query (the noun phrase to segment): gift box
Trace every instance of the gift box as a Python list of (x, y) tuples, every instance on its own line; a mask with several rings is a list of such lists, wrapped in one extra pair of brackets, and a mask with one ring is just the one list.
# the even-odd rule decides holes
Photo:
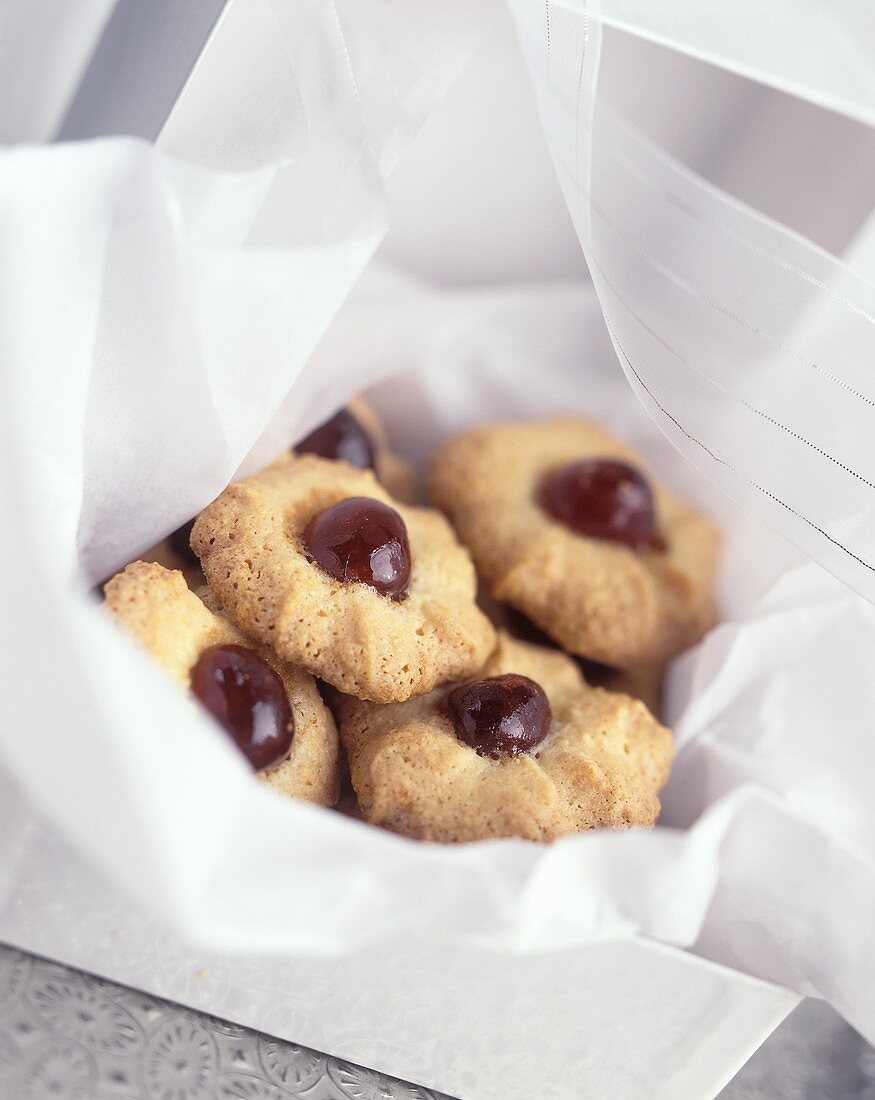
[[(760, 117), (785, 117), (786, 157), (820, 132), (871, 164), (868, 88), (834, 65), (842, 38), (807, 75), (802, 46), (772, 67), (716, 23), (679, 20), (680, 3), (656, 29), (629, 5), (598, 11), (571, 4), (288, 5), (232, 0), (154, 146), (129, 139), (6, 147), (0, 156), (0, 193), (7, 229), (2, 396), (6, 719), (2, 729), (5, 836), (0, 936), (7, 942), (459, 1097), (712, 1097), (803, 994), (825, 996), (864, 1033), (875, 1032), (870, 985), (873, 823), (867, 784), (871, 567), (865, 550), (874, 473), (867, 443), (871, 285), (824, 249), (845, 250), (865, 272), (867, 197), (823, 198), (845, 168), (839, 160), (783, 189), (758, 169), (743, 196), (793, 224), (789, 230), (694, 174), (652, 139), (727, 186), (734, 156), (705, 158), (703, 120), (671, 109), (698, 89), (725, 131), (731, 117), (760, 170), (774, 127), (749, 128), (751, 86), (689, 58), (696, 54), (807, 98), (758, 90)], [(207, 504), (230, 481), (263, 465), (365, 387), (398, 449), (420, 464), (441, 438), (473, 423), (575, 412), (601, 420), (642, 451), (662, 479), (719, 521), (725, 536), (721, 625), (670, 667), (665, 706), (679, 752), (656, 830), (580, 835), (543, 847), (509, 839), (449, 847), (417, 843), (264, 789), (205, 717), (104, 618), (93, 587)], [(58, 87), (9, 140), (48, 138), (61, 114), (73, 78)], [(64, 44), (65, 72), (80, 72), (102, 24), (95, 11)], [(671, 41), (685, 59), (641, 39)], [(836, 122), (824, 104), (858, 120)], [(796, 41), (813, 32), (801, 16)]]

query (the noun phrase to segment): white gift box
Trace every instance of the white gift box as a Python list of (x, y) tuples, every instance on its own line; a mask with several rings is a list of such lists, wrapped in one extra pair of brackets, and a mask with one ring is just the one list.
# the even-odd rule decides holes
[(630, 938), (547, 955), (496, 953), (487, 947), (443, 945), (418, 939), (392, 940), (336, 958), (309, 955), (247, 956), (209, 953), (181, 940), (153, 915), (134, 906), (28, 810), (19, 795), (4, 783), (4, 825), (13, 824), (22, 843), (18, 865), (4, 864), (1, 935), (4, 940), (122, 983), (458, 1097), (573, 1097), (604, 1092), (615, 1098), (660, 1097), (695, 1100), (716, 1094), (798, 1000), (792, 993), (647, 939)]
[[(869, 595), (864, 544), (870, 507), (865, 410), (845, 395), (867, 395), (868, 284), (801, 240), (704, 187), (596, 106), (597, 14), (571, 4), (511, 5), (537, 96), (533, 99), (510, 19), (499, 5), (287, 4), (234, 0), (170, 119), (158, 151), (120, 138), (82, 146), (9, 148), (0, 154), (0, 207), (7, 227), (2, 308), (2, 511), (8, 526), (1, 581), (8, 638), (4, 656), (4, 835), (0, 937), (14, 944), (451, 1094), (478, 1097), (579, 1096), (704, 1098), (715, 1094), (803, 993), (828, 997), (859, 1028), (875, 1033), (870, 974), (874, 823), (867, 790), (873, 609), (821, 566)], [(384, 380), (373, 395), (401, 449), (419, 460), (445, 434), (478, 420), (578, 411), (604, 419), (643, 450), (663, 479), (722, 520), (728, 542), (721, 586), (727, 621), (671, 669), (668, 706), (680, 750), (661, 826), (650, 833), (581, 835), (545, 849), (508, 840), (449, 849), (413, 843), (261, 789), (210, 723), (101, 617), (87, 588), (203, 507), (236, 473), (257, 468), (359, 389)], [(694, 90), (764, 158), (772, 131), (742, 126), (752, 101), (736, 82), (612, 36), (605, 49), (606, 87), (621, 101), (626, 80), (660, 91), (626, 107), (691, 162), (706, 139), (697, 119), (656, 110)], [(825, 199), (842, 160), (795, 181), (793, 227), (837, 251), (868, 214), (863, 195)], [(821, 132), (869, 163), (869, 132), (780, 100), (800, 143)], [(867, 88), (841, 84), (825, 62), (803, 94), (867, 120)], [(754, 173), (744, 197), (780, 203), (781, 193)], [(599, 299), (587, 280), (563, 195), (594, 270)], [(797, 92), (800, 52), (772, 82)], [(725, 183), (731, 157), (695, 163)], [(775, 93), (760, 93), (761, 114), (777, 111)], [(709, 478), (759, 518), (729, 502)], [(68, 40), (63, 71), (76, 69)]]

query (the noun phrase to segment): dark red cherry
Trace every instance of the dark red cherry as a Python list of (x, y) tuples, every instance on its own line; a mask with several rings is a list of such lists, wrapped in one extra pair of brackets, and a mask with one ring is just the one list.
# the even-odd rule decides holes
[(287, 755), (291, 746), (294, 732), (294, 718), (284, 684), (275, 670), (255, 652), (240, 645), (229, 644), (211, 647), (203, 652), (191, 672), (191, 690), (208, 711), (223, 725), (255, 769), (262, 769)]
[(341, 459), (358, 468), (374, 468), (375, 458), (372, 441), (356, 416), (347, 409), (341, 409), (330, 419), (317, 428), (293, 449), (298, 454), (310, 453), (331, 459)]
[(411, 571), (411, 557), (406, 527), (400, 515), (392, 508), (376, 500), (365, 497), (353, 497), (342, 501), (314, 515), (303, 532), (302, 543), (307, 555), (327, 573), (338, 580), (359, 582), (371, 586), (384, 595), (398, 600), (407, 592)]
[(547, 475), (539, 486), (538, 501), (549, 514), (576, 532), (589, 537), (619, 542), (634, 547), (657, 546), (655, 505), (651, 487), (640, 471), (625, 462), (611, 459), (590, 459), (569, 464)]
[(495, 758), (528, 752), (541, 743), (547, 735), (551, 718), (549, 702), (542, 688), (530, 678), (515, 674), (487, 678), (455, 689), (446, 698), (446, 707), (459, 739), (473, 748), (481, 755)]
[(192, 564), (199, 565), (199, 560), (190, 545), (190, 539), (196, 516), (171, 533), (168, 537), (169, 542), (173, 550), (181, 557)]

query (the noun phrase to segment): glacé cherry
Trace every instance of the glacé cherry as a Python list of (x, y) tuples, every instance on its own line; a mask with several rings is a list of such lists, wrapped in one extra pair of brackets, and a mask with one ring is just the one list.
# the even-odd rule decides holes
[(411, 555), (405, 524), (398, 512), (382, 502), (366, 497), (350, 497), (315, 514), (308, 523), (302, 535), (302, 544), (309, 558), (335, 579), (362, 583), (393, 599), (399, 599), (407, 592), (411, 573)]
[(593, 538), (619, 542), (635, 548), (658, 547), (654, 497), (649, 483), (640, 471), (628, 463), (613, 459), (588, 459), (569, 464), (547, 475), (538, 487), (538, 501), (550, 515), (578, 533)]
[(373, 468), (375, 461), (373, 443), (358, 418), (350, 411), (344, 407), (294, 447), (294, 451), (299, 454), (310, 453), (329, 459), (341, 459), (358, 468)]
[(482, 755), (494, 758), (519, 755), (537, 747), (547, 735), (551, 719), (550, 704), (542, 688), (528, 677), (516, 674), (505, 674), (460, 686), (447, 695), (445, 705), (459, 739)]
[(268, 767), (289, 753), (294, 733), (294, 718), (284, 684), (275, 670), (254, 651), (243, 646), (228, 644), (209, 647), (199, 657), (191, 672), (191, 685), (193, 693), (210, 713), (222, 724), (255, 769)]

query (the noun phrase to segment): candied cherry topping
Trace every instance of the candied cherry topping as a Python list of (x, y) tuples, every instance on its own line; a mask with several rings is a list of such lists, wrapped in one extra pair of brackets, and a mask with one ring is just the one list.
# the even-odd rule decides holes
[(201, 654), (191, 673), (191, 689), (202, 704), (224, 727), (255, 769), (262, 769), (284, 757), (291, 747), (294, 731), (294, 718), (284, 684), (277, 672), (254, 651), (243, 646), (229, 644), (210, 647)]
[(393, 599), (400, 599), (407, 592), (411, 571), (411, 555), (405, 523), (397, 511), (382, 502), (366, 497), (350, 497), (316, 514), (310, 520), (302, 534), (302, 543), (309, 558), (335, 579), (362, 583)]
[(539, 486), (538, 501), (549, 514), (576, 532), (589, 537), (619, 542), (635, 548), (661, 547), (656, 530), (656, 517), (653, 493), (649, 483), (640, 471), (630, 464), (615, 459), (589, 459), (569, 464), (547, 475)]
[(459, 739), (473, 748), (481, 755), (496, 758), (521, 754), (536, 748), (547, 735), (551, 718), (550, 706), (546, 694), (536, 682), (523, 675), (508, 674), (488, 678), (456, 688), (446, 696), (446, 707)]
[(181, 557), (192, 564), (199, 565), (199, 560), (190, 545), (190, 539), (196, 516), (168, 535), (168, 540), (173, 550)]
[(351, 411), (343, 408), (294, 447), (294, 451), (299, 454), (310, 453), (329, 459), (341, 459), (358, 468), (374, 468), (375, 460), (374, 450), (372, 441), (359, 420)]

